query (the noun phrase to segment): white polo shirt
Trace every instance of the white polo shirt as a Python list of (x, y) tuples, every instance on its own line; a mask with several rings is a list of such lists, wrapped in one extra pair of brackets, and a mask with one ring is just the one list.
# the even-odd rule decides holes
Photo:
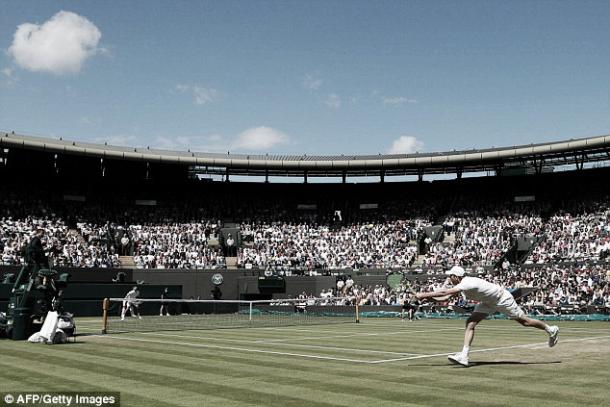
[(500, 286), (479, 278), (465, 276), (458, 285), (454, 286), (460, 289), (466, 296), (468, 299), (486, 303), (498, 303), (506, 291), (505, 289)]

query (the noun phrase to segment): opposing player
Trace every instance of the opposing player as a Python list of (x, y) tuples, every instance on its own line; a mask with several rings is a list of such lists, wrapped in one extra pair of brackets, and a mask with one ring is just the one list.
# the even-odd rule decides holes
[(137, 316), (140, 320), (141, 318), (138, 308), (139, 308), (139, 302), (137, 299), (139, 295), (139, 291), (137, 287), (133, 287), (133, 289), (128, 292), (124, 298), (122, 306), (121, 319), (123, 321), (129, 308), (131, 316), (133, 317)]
[(455, 266), (450, 270), (446, 272), (454, 286), (434, 292), (418, 293), (416, 298), (421, 299), (436, 297), (451, 296), (463, 292), (468, 299), (479, 301), (471, 315), (466, 322), (463, 351), (447, 357), (452, 363), (469, 366), (469, 353), (477, 324), (494, 312), (501, 312), (524, 326), (530, 326), (546, 331), (549, 337), (548, 342), (550, 347), (555, 346), (558, 340), (559, 328), (555, 326), (550, 326), (539, 320), (528, 317), (515, 301), (514, 297), (502, 287), (479, 278), (466, 276), (463, 267)]
[(169, 309), (169, 303), (166, 301), (169, 297), (169, 290), (166, 286), (163, 291), (161, 295), (160, 317), (161, 316), (170, 316)]

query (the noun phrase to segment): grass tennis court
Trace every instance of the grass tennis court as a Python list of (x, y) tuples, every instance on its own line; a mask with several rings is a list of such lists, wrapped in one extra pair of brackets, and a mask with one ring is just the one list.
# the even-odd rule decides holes
[(484, 321), (479, 327), (471, 355), (472, 368), (450, 365), (445, 355), (461, 350), (463, 334), (463, 320), (421, 320), (411, 323), (389, 318), (366, 318), (359, 324), (317, 325), (301, 327), (253, 328), (176, 331), (98, 335), (101, 323), (98, 319), (81, 319), (77, 322), (80, 335), (76, 342), (63, 345), (43, 345), (1, 340), (0, 391), (120, 391), (122, 406), (431, 406), (607, 406), (610, 399), (610, 325), (606, 322), (560, 322), (561, 331), (559, 344), (551, 349), (546, 346), (547, 337), (543, 332), (503, 320)]

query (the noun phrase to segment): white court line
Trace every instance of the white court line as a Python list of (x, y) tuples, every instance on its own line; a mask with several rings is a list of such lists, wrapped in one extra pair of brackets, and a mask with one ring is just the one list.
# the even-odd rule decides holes
[[(271, 354), (285, 356), (293, 356), (314, 359), (341, 361), (366, 364), (377, 364), (437, 357), (453, 354), (454, 352), (419, 355), (399, 358), (376, 360), (371, 361), (355, 359), (326, 356), (274, 351), (237, 347), (195, 343), (162, 340), (157, 341), (148, 339), (134, 338), (122, 336), (98, 335), (93, 335), (88, 338), (94, 337), (117, 340), (123, 340), (150, 343), (165, 344), (172, 344), (193, 347), (227, 350), (234, 350), (255, 353)], [(473, 350), (471, 353), (477, 353), (520, 348), (533, 348), (543, 346), (547, 346), (547, 342), (538, 342), (534, 343)], [(588, 341), (603, 339), (609, 339), (610, 335), (605, 336), (600, 336), (584, 338), (570, 339), (564, 339), (560, 343)]]
[(354, 359), (335, 357), (284, 352), (263, 350), (238, 347), (205, 344), (181, 342), (174, 342), (165, 340), (161, 341), (158, 341), (146, 339), (122, 337), (117, 337), (105, 335), (96, 335), (96, 337), (104, 339), (122, 340), (162, 344), (162, 345), (173, 344), (183, 346), (214, 349), (227, 350), (232, 350), (255, 353), (271, 354), (283, 356), (293, 356), (313, 359), (328, 360), (349, 362), (358, 363), (370, 363), (369, 361)]
[[(250, 339), (248, 343), (276, 343), (289, 342), (302, 341), (317, 340), (336, 339), (358, 337), (387, 336), (391, 336), (404, 334), (408, 335), (418, 333), (432, 333), (446, 331), (451, 331), (455, 330), (460, 331), (464, 329), (463, 327), (449, 327), (445, 328), (416, 330), (405, 330), (389, 332), (361, 332), (348, 334), (304, 337), (275, 339), (262, 339), (258, 340)], [(238, 340), (227, 338), (207, 337), (199, 336), (195, 338), (217, 340), (243, 342), (243, 340)], [(186, 329), (183, 331), (194, 331)], [(320, 331), (324, 333), (328, 331)]]
[[(408, 357), (400, 358), (377, 360), (371, 361), (355, 359), (326, 356), (274, 351), (237, 347), (215, 345), (183, 342), (158, 341), (147, 339), (120, 337), (116, 337), (105, 335), (94, 335), (100, 338), (162, 344), (172, 344), (193, 347), (227, 350), (234, 350), (255, 353), (271, 354), (283, 356), (291, 356), (323, 360), (329, 360), (368, 364), (377, 364), (437, 357), (450, 355), (453, 352), (412, 356)], [(546, 341), (534, 343), (508, 346), (474, 350), (470, 353), (521, 348), (529, 348), (547, 345)], [(595, 337), (563, 340), (561, 343), (586, 341), (610, 338), (610, 336)]]
[[(548, 342), (539, 342), (535, 343), (516, 345), (508, 346), (473, 350), (469, 353), (489, 352), (490, 351), (511, 349), (522, 348), (533, 348), (543, 346), (548, 346)], [(366, 362), (372, 364), (376, 364), (400, 361), (403, 361), (419, 359), (437, 357), (442, 356), (446, 356), (456, 353), (454, 352), (447, 353), (443, 353), (424, 355), (420, 355), (408, 357), (391, 359), (371, 361)], [(610, 338), (610, 335), (604, 336), (561, 340), (560, 343), (570, 342), (574, 342), (587, 341), (601, 339), (606, 339)]]
[[(273, 345), (297, 347), (325, 349), (330, 350), (339, 350), (357, 353), (374, 353), (396, 355), (420, 355), (417, 353), (401, 352), (383, 351), (367, 349), (327, 346), (303, 344), (285, 343), (273, 343)], [(227, 339), (221, 338), (210, 338), (194, 336), (170, 334), (153, 333), (147, 332), (143, 332), (138, 334), (166, 337), (171, 337), (195, 339), (200, 339), (207, 340), (209, 339), (221, 341), (227, 341)], [(258, 343), (265, 344), (261, 341), (254, 342), (246, 339), (239, 340), (232, 340), (232, 342), (245, 343)]]
[(390, 336), (403, 334), (426, 333), (441, 332), (439, 331), (463, 330), (464, 328), (460, 327), (458, 328), (454, 327), (452, 328), (448, 328), (421, 330), (413, 331), (405, 330), (390, 332), (374, 332), (360, 333), (337, 335), (307, 337), (283, 339), (279, 339), (261, 340), (255, 341), (252, 343), (275, 343), (291, 341), (311, 340), (326, 339), (348, 338), (355, 337), (385, 336)]
[[(368, 332), (357, 332), (350, 334), (335, 335), (282, 339), (251, 340), (252, 343), (280, 342), (290, 342), (302, 340), (334, 339), (339, 338), (346, 338), (362, 336), (393, 335), (417, 333), (431, 333), (440, 331), (455, 330), (463, 330), (464, 328), (441, 324), (430, 324), (429, 329), (425, 330), (413, 330), (405, 329), (401, 331), (383, 332), (372, 333)], [(299, 329), (292, 327), (249, 327), (249, 329), (256, 330), (276, 330), (280, 332), (316, 332), (320, 333), (331, 332), (336, 332), (336, 330)], [(561, 327), (562, 333), (579, 333), (602, 334), (610, 332), (610, 329), (601, 328), (597, 329), (573, 327)], [(514, 332), (514, 327), (495, 327), (481, 324), (477, 326), (477, 330), (488, 332)], [(381, 324), (369, 325), (363, 324), (358, 326), (368, 329), (372, 327), (376, 329), (383, 327), (396, 328), (395, 324)], [(77, 329), (88, 329), (101, 332), (101, 328), (82, 327), (82, 325), (77, 325)], [(241, 340), (235, 340), (227, 338), (222, 340), (233, 342), (244, 342)], [(220, 340), (219, 338), (205, 337), (207, 339), (216, 340)], [(530, 331), (533, 335), (536, 332)], [(187, 329), (186, 331), (193, 331)]]

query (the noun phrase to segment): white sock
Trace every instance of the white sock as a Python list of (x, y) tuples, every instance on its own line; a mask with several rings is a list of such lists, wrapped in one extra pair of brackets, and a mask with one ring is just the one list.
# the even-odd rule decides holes
[(546, 324), (545, 323), (545, 328), (544, 328), (546, 332), (550, 335), (552, 331), (550, 326)]
[(462, 355), (467, 356), (468, 356), (470, 348), (470, 347), (465, 345), (462, 350)]

